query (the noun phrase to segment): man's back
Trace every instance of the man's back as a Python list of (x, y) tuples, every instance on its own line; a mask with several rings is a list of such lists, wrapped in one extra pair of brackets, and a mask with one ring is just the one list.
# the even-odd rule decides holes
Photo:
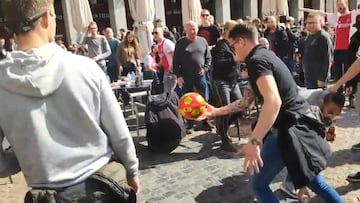
[[(131, 176), (137, 175), (137, 160), (133, 143), (122, 114), (104, 74), (94, 61), (87, 58), (70, 54), (54, 44), (49, 44), (37, 49), (32, 49), (26, 52), (13, 52), (5, 59), (0, 62), (2, 68), (0, 74), (0, 137), (6, 136), (12, 146), (29, 186), (33, 187), (58, 188), (76, 184), (84, 180), (94, 173), (109, 161), (113, 151), (116, 157), (120, 159)], [(0, 159), (0, 173), (4, 172), (7, 161)], [(112, 142), (112, 150), (108, 144)]]

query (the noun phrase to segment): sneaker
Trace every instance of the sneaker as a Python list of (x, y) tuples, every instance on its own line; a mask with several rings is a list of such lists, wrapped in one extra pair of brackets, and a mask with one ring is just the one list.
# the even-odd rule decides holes
[(202, 123), (202, 130), (207, 131), (212, 131), (212, 127), (207, 120), (204, 120)]
[(359, 183), (360, 181), (360, 172), (356, 172), (358, 173), (348, 175), (346, 179), (346, 180), (350, 182)]
[(354, 99), (354, 97), (350, 97), (349, 100), (349, 107), (351, 108), (355, 108)]
[(297, 199), (297, 195), (296, 191), (292, 182), (289, 182), (286, 181), (282, 182), (282, 183), (280, 187), (280, 190), (287, 195), (292, 198)]
[(356, 144), (351, 147), (351, 150), (358, 151), (360, 151), (360, 143)]
[(221, 148), (221, 149), (225, 151), (225, 152), (236, 153), (238, 152), (238, 150), (232, 143), (230, 139), (224, 141), (222, 141)]
[(186, 130), (186, 134), (188, 134), (188, 135), (193, 133), (193, 128), (187, 128)]

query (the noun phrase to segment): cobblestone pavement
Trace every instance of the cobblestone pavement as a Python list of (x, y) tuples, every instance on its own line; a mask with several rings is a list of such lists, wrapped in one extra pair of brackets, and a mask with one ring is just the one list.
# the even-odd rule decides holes
[[(136, 132), (133, 133), (140, 161), (141, 192), (139, 198), (139, 202), (143, 203), (147, 202), (150, 203), (154, 202), (169, 203), (177, 202), (186, 203), (196, 202), (207, 203), (215, 203), (219, 202), (232, 203), (249, 203), (254, 201), (251, 195), (247, 186), (249, 175), (242, 173), (242, 157), (225, 153), (219, 149), (220, 141), (218, 137), (212, 132), (197, 131), (191, 135), (186, 137), (178, 148), (171, 155), (157, 154), (153, 154), (146, 150), (145, 130), (141, 130), (140, 136), (136, 138)], [(360, 142), (360, 119), (355, 110), (349, 109), (345, 109), (343, 115), (337, 120), (336, 127), (337, 138), (331, 145), (334, 152), (333, 156), (327, 169), (323, 173), (326, 179), (341, 195), (346, 203), (353, 203), (360, 202), (360, 183), (356, 184), (350, 183), (345, 180), (346, 176), (350, 173), (360, 171), (360, 152), (355, 153), (350, 150), (351, 145)], [(10, 184), (8, 178), (0, 179), (0, 203), (18, 203), (23, 202), (23, 197), (27, 189), (23, 176), (20, 172), (19, 174), (13, 176), (14, 184)], [(285, 198), (283, 194), (279, 191), (279, 186), (284, 177), (284, 172), (275, 179), (271, 187), (281, 199), (281, 202), (297, 202), (297, 201)], [(234, 142), (239, 146), (246, 143), (246, 139), (237, 140), (235, 137)], [(312, 202), (322, 202), (315, 198)]]

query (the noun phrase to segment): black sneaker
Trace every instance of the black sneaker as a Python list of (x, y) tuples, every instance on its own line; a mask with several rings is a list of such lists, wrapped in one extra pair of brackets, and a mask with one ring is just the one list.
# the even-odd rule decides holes
[(297, 193), (292, 182), (283, 181), (280, 187), (280, 190), (290, 197), (294, 199), (297, 199)]
[(212, 131), (212, 127), (207, 120), (204, 120), (202, 123), (202, 130), (207, 131)]
[(227, 152), (233, 153), (237, 153), (238, 151), (238, 149), (232, 144), (231, 140), (225, 140), (223, 141), (222, 141), (221, 145), (221, 149)]
[(360, 151), (360, 143), (354, 145), (352, 145), (351, 150), (356, 151)]
[(187, 128), (186, 130), (186, 134), (188, 134), (188, 135), (193, 133), (193, 128)]
[(356, 172), (358, 173), (348, 175), (346, 180), (350, 182), (356, 183), (360, 183), (360, 172)]
[(349, 107), (351, 108), (355, 108), (354, 99), (354, 97), (350, 97), (349, 100)]

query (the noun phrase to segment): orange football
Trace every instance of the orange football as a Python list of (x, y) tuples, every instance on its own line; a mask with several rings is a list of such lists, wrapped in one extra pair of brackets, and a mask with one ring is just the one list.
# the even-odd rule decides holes
[(200, 116), (204, 112), (206, 111), (206, 103), (204, 98), (199, 94), (194, 92), (189, 92), (191, 93), (187, 93), (180, 98), (178, 105), (178, 110), (183, 117), (187, 119), (194, 119)]

